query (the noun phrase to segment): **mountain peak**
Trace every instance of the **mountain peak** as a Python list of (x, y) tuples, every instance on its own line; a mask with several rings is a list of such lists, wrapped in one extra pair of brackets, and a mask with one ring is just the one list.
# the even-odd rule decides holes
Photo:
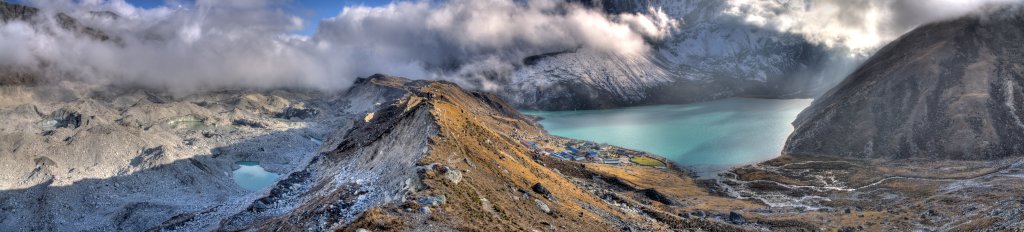
[(1019, 11), (1001, 7), (996, 14), (974, 15), (919, 27), (882, 49), (844, 81), (805, 110), (794, 124), (796, 128), (786, 145), (785, 153), (793, 155), (819, 155), (861, 158), (988, 159), (1024, 155), (1024, 113), (1019, 109), (1024, 109), (1024, 66), (1020, 65), (1024, 57), (1024, 19)]

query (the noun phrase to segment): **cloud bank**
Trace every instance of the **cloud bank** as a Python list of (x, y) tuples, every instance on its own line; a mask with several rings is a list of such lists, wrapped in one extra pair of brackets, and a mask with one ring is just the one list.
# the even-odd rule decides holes
[(868, 55), (880, 47), (917, 26), (928, 23), (951, 19), (975, 12), (986, 5), (995, 4), (1020, 3), (1024, 1), (1020, 0), (775, 0), (771, 1), (761, 0), (728, 0), (729, 7), (726, 13), (742, 18), (748, 23), (759, 26), (802, 35), (810, 41), (848, 50), (853, 55)]
[[(324, 62), (316, 57), (316, 49), (300, 39), (283, 36), (301, 25), (301, 21), (296, 17), (277, 12), (265, 10), (271, 2), (249, 1), (244, 2), (201, 0), (190, 6), (179, 8), (158, 8), (149, 10), (136, 8), (122, 1), (83, 1), (76, 3), (65, 1), (42, 1), (37, 3), (41, 10), (31, 22), (12, 21), (0, 27), (0, 40), (9, 46), (3, 53), (23, 54), (27, 59), (0, 63), (0, 66), (31, 67), (47, 78), (82, 80), (100, 84), (136, 85), (155, 88), (163, 88), (180, 93), (230, 87), (292, 87), (321, 85), (341, 86), (345, 83), (330, 79), (323, 68)], [(67, 30), (55, 16), (59, 12), (64, 12), (74, 18), (80, 26), (96, 28), (114, 39), (102, 41), (75, 30)], [(118, 16), (96, 13), (109, 10)]]
[[(271, 88), (288, 87), (336, 90), (348, 87), (354, 78), (380, 72), (418, 78), (454, 80), (472, 88), (494, 89), (527, 56), (577, 49), (587, 49), (627, 56), (646, 54), (649, 49), (647, 41), (663, 38), (678, 24), (654, 8), (649, 13), (612, 15), (556, 0), (469, 0), (400, 2), (378, 7), (355, 6), (346, 8), (335, 17), (323, 21), (316, 34), (309, 37), (289, 34), (302, 28), (302, 19), (280, 11), (281, 1), (266, 0), (240, 1), (200, 0), (191, 5), (145, 9), (135, 7), (121, 0), (52, 0), (36, 2), (43, 12), (30, 23), (13, 21), (0, 26), (1, 67), (32, 68), (50, 78), (83, 80), (105, 84), (124, 84), (166, 89), (180, 93), (226, 88)], [(61, 30), (60, 22), (53, 17), (58, 12), (65, 12), (75, 18), (79, 24), (103, 31), (115, 39), (101, 41), (71, 30)], [(115, 17), (96, 11), (111, 11)]]
[[(302, 28), (302, 19), (281, 10), (288, 0), (201, 0), (181, 6), (141, 9), (120, 0), (40, 0), (33, 3), (43, 10), (32, 22), (11, 21), (0, 25), (0, 68), (36, 72), (47, 78), (62, 80), (82, 80), (94, 83), (143, 86), (181, 93), (228, 88), (305, 88), (324, 90), (346, 89), (355, 77), (384, 73), (422, 79), (447, 79), (475, 89), (499, 90), (527, 56), (577, 50), (608, 53), (620, 56), (650, 55), (651, 44), (672, 36), (683, 22), (654, 7), (638, 13), (609, 14), (562, 0), (492, 0), (404, 1), (377, 7), (357, 6), (344, 8), (337, 16), (323, 20), (314, 36), (298, 36), (291, 33)], [(726, 12), (754, 25), (802, 35), (810, 41), (847, 51), (853, 55), (865, 55), (920, 24), (961, 16), (990, 3), (1022, 2), (1015, 0), (727, 0)], [(62, 11), (76, 19), (79, 24), (103, 31), (114, 39), (102, 41), (76, 31), (62, 29), (61, 22), (52, 17)]]

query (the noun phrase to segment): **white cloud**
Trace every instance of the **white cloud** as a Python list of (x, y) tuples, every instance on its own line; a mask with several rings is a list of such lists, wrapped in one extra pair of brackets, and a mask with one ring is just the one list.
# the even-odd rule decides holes
[[(303, 26), (301, 18), (285, 13), (278, 6), (287, 0), (202, 0), (190, 5), (142, 9), (120, 0), (40, 0), (35, 3), (48, 15), (66, 11), (82, 24), (99, 29), (116, 38), (117, 42), (100, 41), (62, 29), (52, 17), (40, 17), (36, 26), (15, 22), (0, 24), (0, 67), (37, 70), (49, 78), (86, 80), (101, 83), (138, 85), (181, 93), (223, 88), (267, 88), (292, 87), (334, 90), (347, 88), (355, 77), (384, 73), (424, 79), (448, 79), (472, 88), (491, 90), (499, 89), (527, 56), (578, 49), (624, 56), (647, 55), (650, 49), (648, 42), (660, 40), (672, 35), (681, 22), (654, 7), (645, 12), (614, 15), (557, 0), (466, 0), (399, 2), (377, 7), (359, 6), (347, 7), (335, 17), (324, 20), (314, 36), (299, 36), (290, 34)], [(802, 35), (812, 41), (834, 47), (848, 49), (854, 54), (866, 54), (920, 24), (963, 15), (989, 3), (1022, 1), (1018, 0), (815, 0), (794, 1), (728, 0), (726, 12), (752, 24)], [(106, 17), (89, 11), (112, 11), (120, 17)]]
[(811, 41), (835, 47), (848, 49), (855, 54), (868, 54), (917, 26), (927, 23), (959, 17), (975, 11), (988, 4), (1019, 3), (1023, 0), (809, 0), (797, 1), (729, 0), (729, 7), (727, 13), (743, 18), (748, 23), (803, 35)]
[(337, 16), (322, 22), (315, 39), (328, 42), (349, 54), (386, 60), (401, 64), (415, 63), (421, 65), (426, 73), (449, 77), (475, 87), (496, 87), (502, 76), (528, 56), (580, 48), (625, 55), (642, 55), (650, 50), (644, 38), (660, 39), (678, 24), (659, 10), (652, 9), (652, 13), (659, 13), (653, 19), (641, 14), (628, 14), (613, 16), (579, 6), (551, 0), (533, 0), (526, 3), (506, 0), (453, 0), (444, 3), (420, 2), (399, 2), (380, 7), (359, 6), (346, 8)]
[[(504, 78), (527, 56), (576, 49), (587, 49), (624, 55), (645, 54), (649, 49), (644, 39), (662, 39), (676, 23), (657, 9), (652, 9), (653, 18), (643, 14), (611, 15), (555, 0), (532, 0), (527, 2), (508, 0), (455, 0), (439, 3), (428, 1), (395, 3), (377, 7), (358, 6), (345, 8), (338, 16), (324, 21), (316, 34), (310, 37), (289, 35), (303, 25), (301, 19), (277, 9), (281, 1), (201, 0), (192, 5), (146, 9), (137, 8), (121, 0), (43, 0), (36, 3), (48, 15), (66, 11), (84, 25), (96, 28), (116, 38), (116, 42), (97, 40), (61, 29), (53, 17), (40, 17), (37, 25), (30, 27), (22, 23), (8, 23), (0, 26), (0, 49), (6, 49), (0, 57), (0, 66), (29, 66), (51, 78), (75, 79), (114, 84), (140, 85), (183, 93), (222, 88), (261, 88), (294, 87), (334, 90), (349, 87), (353, 78), (379, 72), (418, 78), (446, 78), (474, 88), (498, 89)], [(121, 17), (104, 17), (89, 11), (112, 11)]]

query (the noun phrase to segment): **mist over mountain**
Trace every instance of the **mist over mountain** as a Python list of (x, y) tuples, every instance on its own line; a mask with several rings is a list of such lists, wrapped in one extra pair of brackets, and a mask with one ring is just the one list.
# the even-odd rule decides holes
[[(282, 1), (198, 1), (173, 7), (139, 8), (123, 1), (81, 1), (48, 0), (31, 2), (41, 12), (23, 20), (7, 20), (0, 28), (0, 40), (4, 41), (0, 67), (48, 80), (80, 80), (101, 85), (114, 84), (164, 89), (179, 94), (226, 88), (308, 88), (322, 90), (341, 90), (350, 86), (355, 77), (383, 72), (416, 78), (450, 80), (468, 88), (499, 93), (520, 107), (551, 108), (546, 102), (575, 102), (567, 108), (597, 108), (626, 105), (699, 101), (732, 96), (811, 97), (829, 88), (881, 44), (921, 23), (962, 15), (986, 3), (1007, 1), (841, 1), (813, 0), (801, 1), (564, 1), (554, 0), (510, 1), (503, 0), (403, 1), (380, 6), (352, 6), (344, 8), (337, 16), (323, 20), (315, 34), (308, 36), (290, 34), (303, 26), (301, 18), (281, 12)], [(60, 29), (57, 14), (65, 14), (82, 25), (109, 35), (114, 40), (106, 41)], [(591, 94), (572, 93), (591, 89)]]
[[(643, 15), (608, 15), (571, 4), (544, 0), (525, 3), (502, 1), (399, 2), (380, 7), (350, 7), (322, 23), (318, 33), (309, 37), (287, 34), (302, 25), (300, 18), (275, 11), (275, 1), (247, 1), (243, 3), (216, 1), (197, 1), (194, 5), (172, 8), (140, 9), (120, 1), (85, 2), (77, 4), (66, 1), (45, 1), (38, 3), (42, 13), (34, 16), (30, 22), (14, 21), (3, 24), (0, 34), (7, 50), (0, 66), (28, 68), (55, 79), (81, 79), (100, 83), (135, 84), (181, 91), (235, 87), (253, 88), (302, 87), (329, 90), (345, 89), (356, 76), (365, 76), (381, 70), (423, 78), (448, 78), (468, 83), (476, 73), (500, 71), (529, 55), (581, 47), (629, 56), (646, 53), (648, 46), (643, 39), (659, 37), (661, 27), (671, 27), (674, 21), (663, 18), (659, 21)], [(53, 17), (43, 17), (64, 12), (85, 24), (118, 38), (118, 44), (86, 38), (59, 28)], [(91, 12), (108, 11), (120, 17), (105, 17)], [(469, 86), (481, 88), (488, 86), (488, 82), (477, 82)], [(477, 70), (480, 65), (488, 65), (485, 70)]]
[(726, 13), (740, 18), (747, 23), (771, 29), (799, 34), (813, 42), (824, 44), (830, 47), (842, 47), (855, 54), (869, 55), (883, 45), (918, 26), (933, 22), (957, 18), (987, 5), (997, 4), (1020, 3), (1020, 0), (974, 0), (970, 1), (954, 0), (801, 0), (758, 1), (744, 0), (729, 0)]
[(819, 96), (840, 81), (884, 43), (922, 23), (963, 15), (984, 4), (996, 4), (1005, 1), (979, 1), (967, 3), (959, 1), (657, 1), (607, 1), (578, 1), (585, 5), (611, 13), (640, 12), (650, 9), (659, 9), (682, 22), (677, 30), (663, 40), (651, 42), (654, 51), (643, 57), (598, 56), (586, 51), (573, 50), (530, 58), (535, 65), (527, 65), (513, 75), (512, 82), (500, 93), (519, 107), (562, 110), (617, 107), (630, 105), (687, 103), (740, 96), (778, 98), (807, 98)]

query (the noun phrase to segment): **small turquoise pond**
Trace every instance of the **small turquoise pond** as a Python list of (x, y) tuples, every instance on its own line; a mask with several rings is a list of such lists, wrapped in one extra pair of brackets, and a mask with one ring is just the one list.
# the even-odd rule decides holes
[(755, 163), (779, 156), (787, 137), (793, 130), (791, 124), (799, 113), (811, 103), (811, 99), (782, 100), (768, 99), (734, 98), (694, 104), (648, 106), (603, 110), (571, 111), (526, 111), (525, 113), (543, 117), (539, 123), (551, 134), (571, 138), (594, 141), (648, 152), (666, 157), (679, 165), (686, 166), (705, 176), (735, 166)]
[(258, 162), (252, 162), (244, 161), (242, 162), (235, 162), (241, 167), (238, 169), (233, 171), (233, 179), (238, 185), (247, 190), (256, 191), (260, 190), (274, 183), (278, 179), (279, 174), (267, 171), (260, 166)]

